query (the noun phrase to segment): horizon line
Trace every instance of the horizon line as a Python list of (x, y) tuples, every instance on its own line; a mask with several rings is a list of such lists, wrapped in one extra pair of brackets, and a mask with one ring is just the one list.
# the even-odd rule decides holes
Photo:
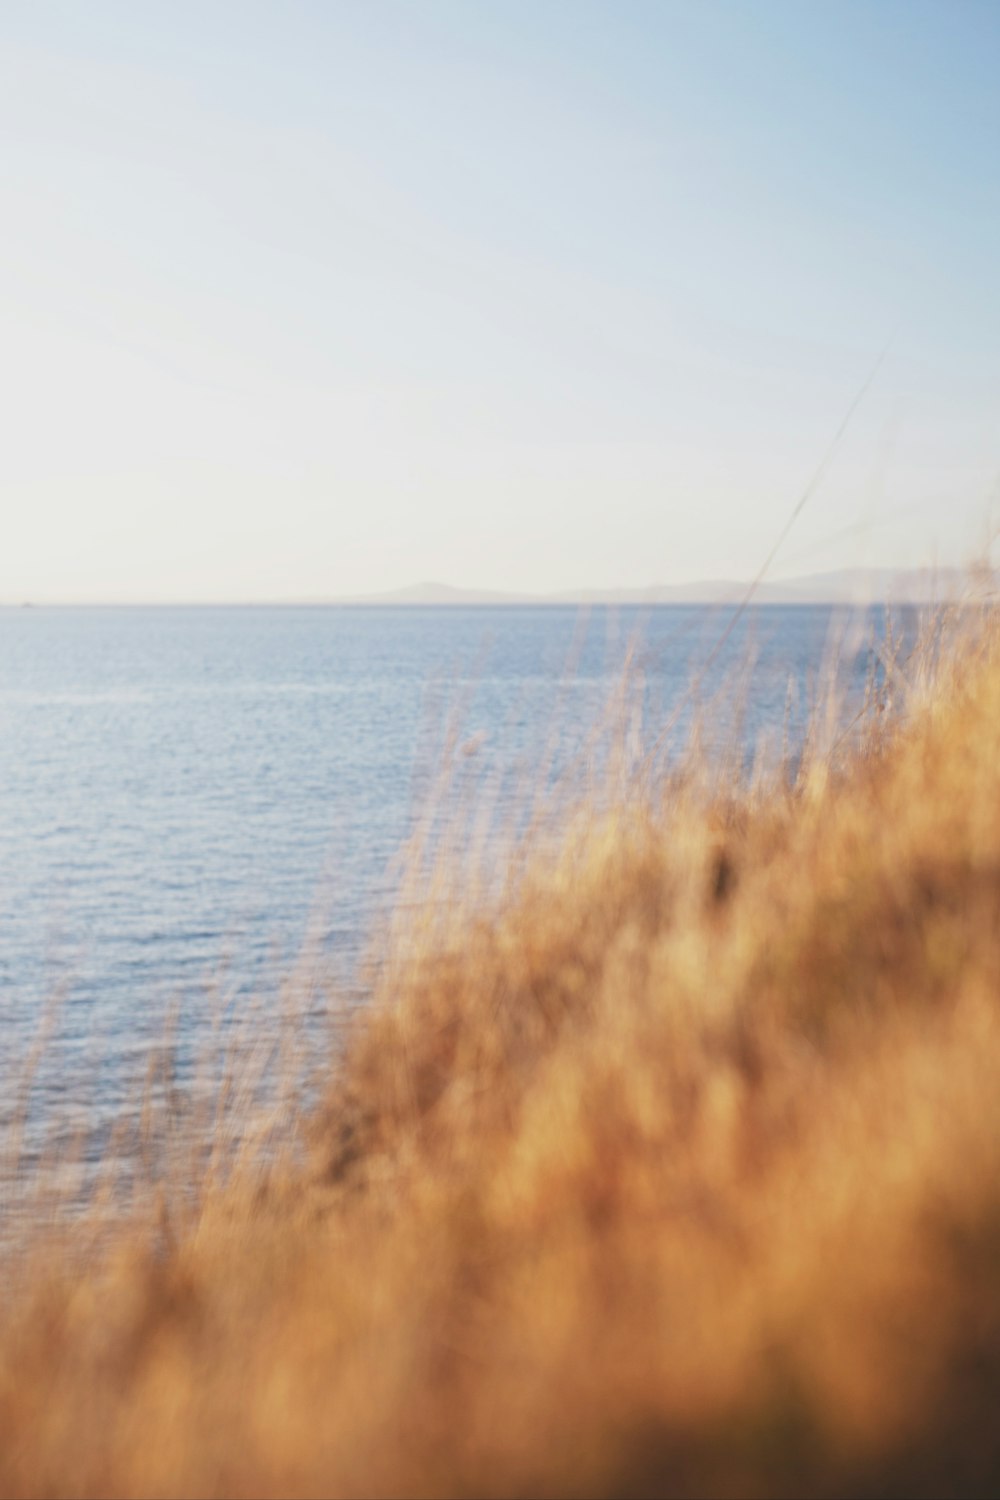
[[(391, 589), (352, 594), (261, 597), (150, 598), (110, 597), (10, 598), (0, 601), (1, 609), (108, 608), (247, 608), (402, 607), (407, 608), (628, 606), (737, 605), (751, 581), (728, 578), (705, 578), (689, 582), (635, 586), (593, 586), (537, 592), (470, 587), (426, 580)], [(954, 597), (956, 589), (977, 577), (974, 566), (885, 566), (846, 568), (760, 581), (750, 604), (824, 605), (828, 604), (935, 603)], [(995, 588), (1000, 582), (997, 570), (986, 568), (986, 575)]]

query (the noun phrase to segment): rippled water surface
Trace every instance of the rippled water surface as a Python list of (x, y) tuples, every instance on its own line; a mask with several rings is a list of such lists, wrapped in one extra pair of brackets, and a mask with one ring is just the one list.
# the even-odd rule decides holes
[[(316, 608), (0, 609), (0, 1092), (7, 1090), (45, 1007), (57, 1000), (44, 1084), (52, 1098), (70, 1099), (86, 1081), (89, 1099), (114, 1112), (170, 1002), (180, 1001), (181, 1026), (197, 1027), (204, 1008), (190, 1002), (222, 977), (229, 997), (269, 996), (300, 949), (321, 892), (322, 940), (331, 961), (349, 971), (374, 912), (385, 898), (388, 870), (434, 758), (444, 705), (462, 702), (462, 735), (476, 747), (476, 772), (486, 779), (535, 765), (558, 707), (564, 749), (590, 725), (619, 677), (629, 642), (636, 639), (651, 727), (678, 705), (697, 664), (707, 659), (726, 625), (727, 613), (698, 607), (580, 611), (568, 608)], [(790, 704), (795, 734), (837, 618), (828, 608), (762, 607), (747, 611), (708, 671), (710, 687), (753, 649), (755, 660), (742, 732), (749, 744), (767, 729), (780, 733)], [(881, 628), (874, 617), (856, 624), (849, 670), (866, 671), (865, 628)]]

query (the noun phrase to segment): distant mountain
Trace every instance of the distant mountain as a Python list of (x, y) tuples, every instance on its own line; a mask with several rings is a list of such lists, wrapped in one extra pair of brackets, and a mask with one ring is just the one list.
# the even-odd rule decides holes
[(1000, 575), (986, 571), (980, 576), (973, 576), (966, 568), (848, 569), (788, 580), (770, 586), (790, 601), (863, 603), (868, 602), (884, 602), (926, 604), (954, 601), (981, 593), (995, 593), (1000, 585)]
[[(972, 581), (967, 570), (954, 568), (874, 569), (847, 569), (789, 579), (763, 581), (753, 591), (750, 601), (760, 604), (797, 603), (842, 603), (859, 604), (883, 602), (926, 604), (959, 599), (976, 590), (995, 593), (1000, 587), (1000, 575), (993, 573)], [(424, 582), (390, 592), (338, 599), (331, 602), (364, 605), (431, 605), (435, 606), (529, 604), (541, 605), (690, 604), (738, 604), (747, 597), (750, 584), (733, 580), (706, 580), (692, 583), (631, 588), (589, 589), (543, 594), (529, 594), (460, 588), (441, 583)]]

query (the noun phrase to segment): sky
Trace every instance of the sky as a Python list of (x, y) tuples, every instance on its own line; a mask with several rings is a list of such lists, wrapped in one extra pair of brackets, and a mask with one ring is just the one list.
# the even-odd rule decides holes
[(423, 580), (526, 592), (754, 576), (884, 350), (884, 360), (770, 571), (775, 579), (844, 567), (959, 563), (986, 547), (1000, 513), (1000, 4), (980, 0), (756, 3), (551, 0), (401, 4), (372, 0), (3, 2), (0, 16), (0, 602), (314, 599), (385, 590)]

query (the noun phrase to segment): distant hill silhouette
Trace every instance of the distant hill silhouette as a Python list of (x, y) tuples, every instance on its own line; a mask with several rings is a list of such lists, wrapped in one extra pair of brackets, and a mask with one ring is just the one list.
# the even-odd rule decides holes
[[(972, 584), (968, 571), (957, 568), (875, 568), (842, 570), (760, 583), (751, 595), (754, 603), (850, 603), (887, 602), (925, 604), (956, 600), (969, 594)], [(749, 583), (716, 579), (676, 585), (651, 585), (646, 588), (585, 589), (539, 594), (469, 589), (436, 582), (423, 582), (385, 593), (339, 598), (330, 602), (373, 605), (404, 605), (605, 604), (738, 603), (746, 597)], [(999, 575), (985, 573), (975, 580), (975, 586), (994, 593), (1000, 584)]]

